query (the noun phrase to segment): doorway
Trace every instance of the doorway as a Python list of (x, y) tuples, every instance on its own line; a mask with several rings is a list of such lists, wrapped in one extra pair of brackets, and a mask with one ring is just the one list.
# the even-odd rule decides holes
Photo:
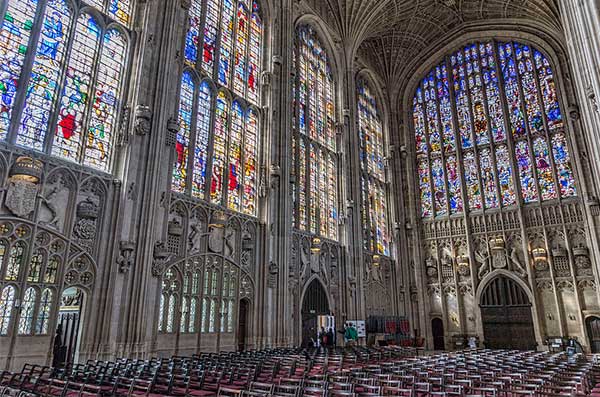
[(302, 328), (302, 347), (312, 347), (317, 337), (318, 329), (318, 316), (322, 315), (326, 315), (330, 313), (329, 302), (325, 291), (322, 284), (315, 278), (308, 287), (304, 295), (301, 312)]
[(482, 295), (480, 304), (483, 326), (485, 344), (486, 348), (495, 349), (528, 350), (535, 350), (536, 346), (534, 327), (530, 301), (525, 291), (515, 280), (502, 276), (494, 279), (486, 286)]
[(586, 319), (586, 324), (591, 351), (593, 353), (600, 353), (600, 317), (593, 316)]
[(82, 321), (82, 316), (85, 298), (85, 294), (81, 289), (74, 287), (66, 288), (61, 297), (53, 350), (53, 366), (58, 367), (63, 367), (69, 364), (76, 363), (79, 353), (79, 349), (81, 337)]
[(247, 321), (250, 303), (247, 299), (241, 299), (239, 307), (238, 332), (237, 330), (238, 351), (245, 351), (246, 347), (247, 327), (248, 321)]
[(438, 318), (434, 318), (432, 321), (432, 331), (434, 347), (434, 350), (441, 351), (445, 350), (444, 327), (442, 319)]

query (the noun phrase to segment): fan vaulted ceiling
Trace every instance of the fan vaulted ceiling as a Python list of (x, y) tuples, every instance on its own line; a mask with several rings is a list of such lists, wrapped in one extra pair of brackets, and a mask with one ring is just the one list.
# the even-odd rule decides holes
[(560, 21), (558, 0), (309, 0), (312, 6), (318, 9), (323, 9), (326, 3), (328, 22), (348, 47), (355, 49), (362, 60), (375, 70), (386, 85), (390, 94), (397, 93), (407, 82), (418, 63), (424, 61), (425, 55), (450, 36), (469, 26), (482, 22), (501, 21), (511, 21), (514, 25), (532, 23), (538, 26), (543, 26), (552, 31), (560, 32)]

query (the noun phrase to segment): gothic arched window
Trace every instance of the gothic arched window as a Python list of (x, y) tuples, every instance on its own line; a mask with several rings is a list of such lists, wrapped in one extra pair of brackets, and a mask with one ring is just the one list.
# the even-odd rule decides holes
[(2, 66), (0, 77), (0, 140), (50, 154), (107, 172), (110, 171), (124, 88), (123, 84), (129, 44), (125, 33), (130, 20), (130, 2), (126, 0), (90, 0), (86, 1), (50, 0), (8, 0), (6, 7), (0, 8), (0, 59)]
[(294, 60), (296, 75), (294, 90), (294, 103), (295, 109), (294, 118), (293, 153), (295, 184), (294, 192), (296, 228), (334, 240), (338, 239), (338, 161), (335, 125), (335, 87), (334, 78), (330, 67), (329, 58), (315, 30), (311, 26), (297, 27)]
[(491, 41), (467, 45), (451, 55), (428, 73), (417, 89), (413, 102), (413, 119), (416, 141), (418, 182), (420, 193), (421, 214), (424, 218), (458, 214), (463, 212), (514, 206), (520, 202), (527, 203), (573, 197), (576, 193), (575, 180), (570, 158), (565, 125), (560, 107), (554, 73), (546, 56), (531, 46), (515, 42), (501, 42)]
[(185, 45), (185, 67), (181, 83), (179, 112), (180, 126), (176, 146), (177, 157), (172, 175), (172, 191), (179, 193), (185, 193), (248, 215), (256, 215), (257, 195), (257, 162), (259, 146), (259, 79), (262, 57), (263, 26), (258, 2), (250, 0), (211, 0), (205, 1), (193, 0), (189, 12), (189, 25)]
[(365, 249), (385, 255), (390, 255), (390, 240), (388, 218), (387, 192), (384, 153), (385, 144), (383, 127), (375, 96), (365, 79), (359, 79), (357, 84), (358, 94), (358, 112), (361, 168), (362, 216), (363, 225), (369, 231), (365, 243)]

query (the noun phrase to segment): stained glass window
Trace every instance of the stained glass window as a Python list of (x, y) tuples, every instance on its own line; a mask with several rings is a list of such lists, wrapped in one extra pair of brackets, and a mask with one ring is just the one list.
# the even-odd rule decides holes
[(11, 320), (12, 312), (14, 304), (15, 296), (15, 288), (9, 285), (5, 287), (0, 294), (0, 335), (8, 335), (9, 325)]
[(33, 287), (29, 287), (25, 292), (21, 309), (18, 330), (19, 335), (28, 335), (32, 333), (32, 326), (34, 314), (34, 310), (36, 301), (36, 291)]
[(180, 97), (179, 112), (180, 128), (177, 135), (176, 148), (176, 156), (175, 165), (173, 170), (172, 183), (172, 187), (173, 191), (181, 193), (185, 192), (186, 188), (187, 170), (187, 165), (189, 154), (189, 144), (192, 125), (193, 106), (195, 86), (191, 73), (185, 72), (182, 78)]
[(44, 335), (48, 333), (48, 329), (50, 320), (50, 313), (52, 302), (52, 291), (46, 287), (43, 291), (41, 295), (41, 300), (39, 305), (38, 314), (36, 325), (36, 334)]
[[(447, 215), (447, 206), (451, 215), (461, 213), (466, 210), (474, 211), (517, 205), (519, 194), (524, 203), (576, 196), (575, 177), (569, 154), (569, 146), (559, 102), (554, 73), (548, 60), (541, 52), (523, 43), (490, 41), (470, 44), (451, 54), (425, 77), (416, 89), (412, 107), (420, 198), (421, 214), (424, 218)], [(462, 186), (466, 187), (467, 204), (462, 203)]]
[(35, 283), (39, 282), (40, 278), (41, 269), (44, 259), (43, 253), (37, 252), (32, 255), (30, 262), (27, 278), (27, 282), (31, 283)]
[(175, 269), (172, 267), (167, 269), (163, 275), (161, 293), (159, 307), (158, 331), (160, 332), (171, 333), (175, 331), (176, 312), (178, 307), (178, 300), (177, 293), (181, 287), (182, 284)]
[[(259, 104), (258, 78), (260, 71), (263, 31), (258, 2), (246, 0), (208, 0), (204, 9), (202, 0), (193, 0), (189, 13), (189, 23), (184, 52), (186, 68), (182, 77), (179, 115), (181, 127), (178, 137), (177, 160), (173, 171), (172, 190), (178, 193), (184, 193), (250, 215), (256, 215), (256, 166), (260, 141), (259, 136), (260, 112), (253, 106)], [(194, 160), (188, 160), (191, 152)]]
[(360, 152), (363, 182), (362, 186), (363, 204), (367, 207), (362, 209), (364, 226), (371, 232), (365, 248), (384, 255), (390, 255), (390, 240), (388, 218), (387, 189), (385, 171), (384, 149), (385, 145), (383, 128), (376, 98), (371, 88), (365, 79), (359, 79), (357, 83), (358, 97), (358, 112), (360, 147)]
[[(128, 43), (122, 30), (129, 26), (131, 9), (130, 0), (98, 0), (88, 2), (104, 15), (100, 16), (79, 12), (66, 0), (9, 0), (3, 16), (0, 32), (0, 55), (3, 71), (0, 75), (0, 139), (41, 152), (45, 152), (104, 171), (110, 172), (114, 138), (122, 105), (122, 87), (128, 50)], [(113, 18), (116, 23), (106, 24), (107, 20)]]
[(10, 254), (8, 260), (5, 278), (6, 281), (18, 281), (19, 277), (21, 266), (23, 259), (25, 246), (24, 243), (19, 241), (14, 244), (10, 251)]
[(299, 176), (295, 182), (295, 211), (297, 228), (335, 240), (337, 239), (338, 219), (337, 165), (338, 161), (334, 127), (335, 114), (334, 93), (334, 82), (327, 53), (320, 40), (316, 31), (310, 26), (297, 27), (295, 53), (294, 58), (296, 73), (294, 93), (295, 112), (294, 139), (298, 144), (294, 146), (293, 163), (294, 173)]
[(193, 176), (192, 183), (192, 195), (201, 199), (205, 197), (207, 175), (206, 175), (208, 155), (208, 150), (210, 131), (210, 127), (212, 100), (212, 92), (208, 82), (204, 81), (200, 86), (197, 109), (196, 132), (196, 140), (194, 154)]

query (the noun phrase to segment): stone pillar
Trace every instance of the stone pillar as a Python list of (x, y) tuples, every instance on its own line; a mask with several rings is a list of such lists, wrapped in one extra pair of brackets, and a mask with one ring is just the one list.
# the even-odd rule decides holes
[(120, 223), (119, 261), (124, 263), (115, 287), (114, 317), (118, 319), (118, 329), (112, 343), (117, 356), (144, 357), (152, 352), (152, 344), (156, 331), (156, 321), (155, 317), (159, 284), (159, 279), (152, 276), (152, 269), (155, 243), (161, 239), (162, 224), (165, 216), (164, 204), (168, 202), (169, 188), (168, 184), (174, 150), (172, 145), (168, 146), (176, 127), (178, 83), (182, 60), (182, 49), (172, 43), (182, 43), (187, 27), (186, 11), (189, 6), (189, 0), (173, 1), (152, 0), (145, 3), (138, 16), (136, 57), (133, 67), (132, 77), (135, 90), (131, 96), (131, 119), (127, 139), (128, 149), (122, 160), (123, 200)]
[[(600, 195), (598, 182), (600, 178), (600, 117), (600, 50), (600, 5), (597, 1), (579, 0), (563, 0), (559, 3), (570, 63), (570, 70), (577, 100), (569, 110), (569, 121), (575, 134), (573, 141), (576, 147), (572, 156), (576, 162), (580, 178), (580, 189), (578, 193), (584, 201), (586, 209), (587, 220), (590, 230), (589, 245), (593, 252), (590, 256), (595, 263), (594, 270), (595, 279), (599, 280), (600, 268), (597, 258), (600, 251)], [(600, 300), (600, 288), (596, 288), (598, 297)]]
[(294, 25), (292, 18), (292, 0), (283, 0), (275, 6), (271, 22), (272, 32), (272, 50), (270, 62), (272, 69), (272, 86), (270, 106), (271, 128), (269, 151), (267, 159), (269, 186), (267, 229), (269, 268), (277, 272), (276, 278), (277, 282), (265, 289), (265, 313), (264, 346), (283, 346), (291, 344), (293, 302), (288, 286), (289, 274), (289, 255), (291, 248), (291, 234), (293, 218), (291, 215), (293, 211), (290, 186), (291, 160), (291, 129), (292, 117), (290, 101), (293, 81), (291, 77)]

